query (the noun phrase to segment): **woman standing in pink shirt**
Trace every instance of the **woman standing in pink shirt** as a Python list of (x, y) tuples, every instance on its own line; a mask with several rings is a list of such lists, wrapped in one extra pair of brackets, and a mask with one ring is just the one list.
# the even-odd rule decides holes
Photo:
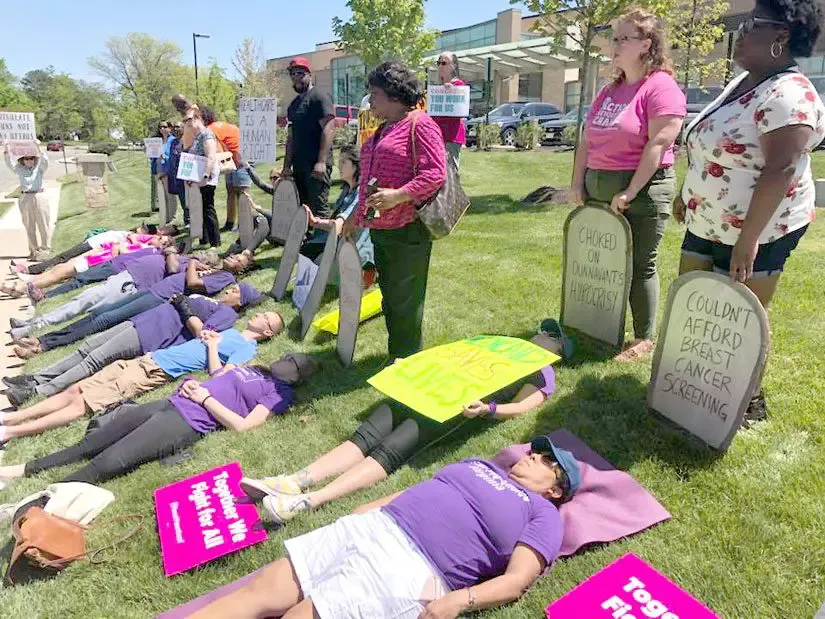
[(599, 92), (588, 114), (584, 135), (576, 154), (572, 187), (574, 203), (590, 200), (610, 204), (613, 211), (624, 215), (631, 227), (633, 240), (633, 273), (630, 296), (635, 338), (616, 359), (630, 360), (648, 352), (652, 347), (659, 293), (657, 266), (657, 252), (676, 191), (676, 175), (672, 168), (674, 162), (673, 145), (681, 129), (686, 110), (685, 96), (672, 77), (661, 23), (650, 13), (636, 9), (624, 15), (615, 26), (613, 39), (615, 78)]
[(375, 251), (375, 262), (383, 298), (383, 309), (388, 332), (388, 348), (390, 360), (409, 356), (422, 349), (422, 324), (432, 239), (428, 231), (417, 215), (417, 209), (440, 189), (446, 179), (446, 153), (441, 129), (427, 114), (413, 110), (421, 96), (421, 85), (415, 73), (399, 62), (391, 61), (380, 65), (369, 74), (370, 108), (384, 121), (375, 134), (361, 148), (361, 176), (358, 206), (345, 224), (344, 234), (353, 237), (358, 228), (369, 227)]
[[(464, 118), (434, 116), (433, 120), (438, 124), (442, 132), (447, 152), (451, 156), (457, 167), (459, 167), (460, 155), (462, 147), (466, 141), (466, 131)], [(459, 68), (457, 55), (450, 52), (442, 52), (438, 59), (438, 65), (439, 77), (443, 85), (456, 86), (464, 86), (465, 82), (459, 78)]]

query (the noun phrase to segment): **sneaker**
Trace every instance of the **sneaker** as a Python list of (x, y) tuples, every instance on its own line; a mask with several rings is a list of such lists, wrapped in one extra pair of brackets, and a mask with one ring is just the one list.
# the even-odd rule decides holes
[(232, 232), (235, 226), (235, 223), (230, 221), (225, 224), (221, 229), (220, 227), (220, 232)]
[(45, 297), (44, 291), (33, 284), (30, 281), (27, 285), (27, 292), (29, 297), (33, 304), (37, 304), (42, 301)]
[(2, 378), (2, 382), (8, 387), (24, 387), (33, 388), (36, 382), (30, 375), (18, 375), (16, 376), (7, 376)]
[(9, 264), (9, 270), (12, 275), (17, 275), (23, 273), (28, 273), (28, 267), (24, 264)]
[(258, 500), (268, 496), (273, 496), (280, 494), (295, 496), (302, 494), (300, 486), (289, 476), (284, 475), (280, 475), (275, 477), (267, 477), (260, 479), (249, 478), (245, 477), (241, 479), (240, 484), (241, 490), (251, 498)]
[(40, 262), (47, 260), (51, 258), (51, 252), (48, 250), (38, 250), (35, 254), (35, 261)]
[(9, 401), (15, 408), (19, 408), (30, 398), (34, 395), (34, 390), (24, 387), (14, 386), (10, 386), (3, 392)]
[(742, 429), (749, 429), (753, 427), (758, 423), (767, 420), (768, 415), (767, 406), (764, 395), (764, 391), (760, 389), (759, 393), (752, 398), (745, 412), (742, 424)]
[(15, 317), (10, 317), (10, 326), (15, 329), (23, 328), (28, 326), (28, 320), (22, 319)]
[(24, 360), (28, 360), (32, 358), (42, 351), (39, 346), (35, 348), (32, 348), (20, 346), (15, 346), (13, 349), (14, 354), (19, 358)]
[(15, 327), (9, 330), (10, 336), (14, 339), (18, 339), (23, 337), (27, 337), (33, 329), (34, 325), (30, 324), (26, 324), (20, 327)]
[(263, 515), (262, 519), (267, 522), (281, 525), (291, 520), (299, 513), (311, 509), (311, 503), (308, 496), (304, 495), (297, 496), (277, 493), (273, 495), (264, 497), (263, 502)]
[(12, 338), (14, 344), (23, 347), (30, 348), (34, 348), (39, 347), (40, 343), (37, 338), (23, 337), (21, 338)]

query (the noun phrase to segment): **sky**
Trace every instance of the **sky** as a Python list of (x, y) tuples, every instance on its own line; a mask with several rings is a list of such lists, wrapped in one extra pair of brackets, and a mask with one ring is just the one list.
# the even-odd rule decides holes
[[(330, 23), (333, 16), (349, 17), (345, 0), (202, 0), (198, 2), (186, 0), (25, 0), (14, 4), (16, 9), (3, 12), (3, 29), (0, 56), (4, 58), (10, 71), (19, 77), (28, 71), (52, 65), (56, 70), (87, 81), (104, 81), (88, 67), (88, 58), (102, 52), (107, 38), (136, 31), (176, 42), (183, 51), (182, 61), (190, 65), (193, 61), (192, 32), (210, 34), (210, 39), (198, 39), (198, 66), (204, 66), (213, 58), (228, 70), (231, 78), (236, 77), (231, 69), (231, 59), (235, 48), (246, 36), (261, 41), (266, 58), (311, 51), (317, 43), (334, 40)], [(494, 18), (498, 12), (512, 8), (507, 0), (427, 0), (427, 27), (443, 30), (469, 25)]]

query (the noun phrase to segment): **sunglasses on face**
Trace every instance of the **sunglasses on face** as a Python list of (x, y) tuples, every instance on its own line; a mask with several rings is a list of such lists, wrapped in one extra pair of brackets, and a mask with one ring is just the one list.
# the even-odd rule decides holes
[(774, 26), (787, 26), (786, 22), (756, 17), (750, 17), (740, 23), (738, 30), (739, 34), (746, 34), (760, 26), (765, 26), (769, 25)]
[(36, 159), (36, 157), (34, 156), (25, 156), (21, 158), (25, 161), (32, 161)]
[(187, 117), (189, 118), (184, 118), (182, 122), (185, 124), (190, 123), (194, 121), (194, 118), (192, 117)]
[(611, 38), (614, 45), (618, 45), (623, 44), (630, 40), (642, 40), (642, 37), (632, 36), (623, 35), (621, 36)]
[(451, 65), (451, 63), (450, 61), (446, 61), (442, 60), (435, 63), (439, 66), (446, 66)]
[(308, 72), (302, 69), (296, 69), (294, 70), (290, 70), (289, 73), (290, 77), (302, 77), (306, 75), (307, 73)]

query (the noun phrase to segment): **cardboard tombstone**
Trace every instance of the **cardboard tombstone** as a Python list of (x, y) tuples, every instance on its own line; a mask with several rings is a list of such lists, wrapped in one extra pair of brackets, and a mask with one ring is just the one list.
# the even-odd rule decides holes
[(251, 249), (254, 238), (254, 228), (255, 210), (251, 199), (247, 193), (243, 192), (240, 195), (238, 207), (238, 225), (240, 242), (242, 249)]
[(340, 359), (346, 367), (352, 364), (360, 321), (361, 302), (363, 290), (363, 277), (361, 261), (355, 243), (350, 240), (343, 240), (339, 243), (337, 257), (339, 280), (339, 313), (337, 347), (337, 352)]
[(320, 307), (323, 297), (336, 256), (339, 236), (335, 225), (330, 228), (317, 273), (313, 282), (307, 298), (300, 311), (301, 323), (301, 339), (305, 338), (314, 319)]
[(678, 278), (670, 288), (653, 363), (648, 395), (648, 406), (717, 450), (726, 449), (739, 428), (750, 400), (759, 386), (765, 363), (770, 339), (767, 316), (758, 299), (745, 285), (729, 281), (727, 276), (706, 272), (693, 272)]
[(185, 192), (185, 198), (190, 217), (190, 237), (193, 239), (200, 239), (203, 234), (203, 205), (200, 187), (195, 183), (186, 183)]
[(632, 276), (632, 236), (629, 224), (624, 217), (615, 214), (607, 208), (593, 205), (585, 205), (572, 210), (564, 225), (564, 241), (561, 319), (564, 326), (574, 328), (589, 336), (616, 346), (622, 346), (624, 339), (626, 314)]
[(167, 194), (167, 190), (166, 183), (157, 174), (153, 176), (153, 181), (155, 184), (155, 202), (153, 206), (160, 214), (161, 219), (166, 218), (167, 201), (168, 203)]
[(294, 213), (286, 239), (286, 243), (273, 286), (270, 292), (270, 296), (280, 301), (284, 296), (295, 265), (298, 259), (299, 252), (308, 228), (308, 216), (305, 209), (301, 208)]
[(302, 209), (296, 184), (292, 178), (282, 177), (275, 183), (273, 191), (272, 218), (270, 233), (270, 240), (280, 244), (285, 244), (295, 212)]
[(176, 217), (179, 199), (177, 194), (168, 191), (168, 184), (166, 190), (165, 212), (161, 211), (164, 215), (162, 221), (164, 225), (175, 221)]

